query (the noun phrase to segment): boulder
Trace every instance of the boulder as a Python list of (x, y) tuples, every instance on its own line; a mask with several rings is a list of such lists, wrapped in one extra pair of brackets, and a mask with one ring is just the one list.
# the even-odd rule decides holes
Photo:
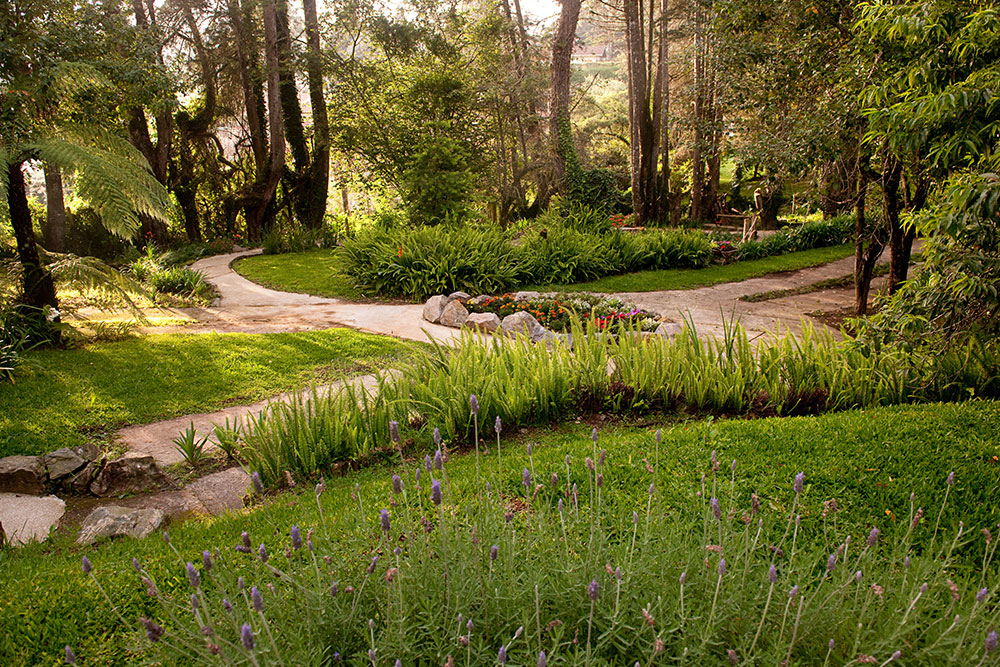
[(84, 467), (87, 463), (87, 461), (70, 448), (63, 448), (44, 455), (43, 460), (48, 472), (49, 479), (52, 483), (56, 483), (68, 476)]
[(479, 305), (483, 303), (492, 298), (491, 296), (487, 295), (482, 295), (471, 298), (466, 302), (470, 305)]
[(424, 306), (423, 313), (423, 318), (427, 321), (433, 323), (439, 323), (441, 316), (443, 310), (448, 303), (448, 297), (441, 295), (435, 295), (428, 299)]
[(83, 443), (85, 444), (70, 447), (69, 449), (78, 456), (86, 461), (93, 461), (99, 458), (101, 452), (99, 447), (92, 443)]
[(567, 333), (553, 332), (553, 343), (559, 343), (564, 347), (571, 350), (573, 347), (573, 337), (571, 333)]
[(460, 328), (464, 323), (470, 314), (460, 300), (455, 300), (449, 302), (444, 308), (440, 316), (439, 323), (445, 326)]
[(44, 491), (48, 481), (43, 458), (39, 456), (22, 456), (18, 455), (0, 459), (0, 492), (17, 493), (32, 495), (39, 495)]
[(166, 515), (162, 510), (153, 508), (135, 509), (112, 505), (97, 508), (91, 512), (83, 522), (77, 543), (84, 545), (89, 545), (101, 540), (125, 535), (136, 538), (143, 538), (149, 535), (162, 526), (166, 519)]
[(97, 473), (89, 486), (91, 493), (100, 497), (114, 496), (126, 493), (140, 493), (156, 490), (174, 488), (173, 482), (160, 470), (152, 456), (146, 455), (128, 455), (108, 462)]
[(448, 300), (451, 301), (457, 300), (463, 303), (468, 302), (471, 297), (468, 293), (461, 291), (456, 291), (448, 296)]
[(54, 496), (37, 496), (14, 494), (0, 494), (0, 523), (7, 542), (14, 546), (34, 541), (43, 541), (48, 538), (52, 529), (57, 526), (65, 511), (66, 502)]
[(673, 339), (676, 335), (684, 330), (684, 326), (677, 323), (661, 323), (653, 333), (656, 336), (669, 339)]
[(491, 333), (497, 330), (501, 327), (501, 321), (498, 315), (494, 313), (471, 313), (467, 318), (463, 326), (468, 328), (472, 328), (484, 332)]
[(536, 291), (519, 291), (514, 294), (514, 301), (517, 302), (530, 301), (528, 300), (536, 299), (540, 297), (540, 293)]
[(533, 340), (542, 335), (546, 330), (532, 314), (521, 311), (504, 317), (501, 324), (501, 327), (504, 333), (509, 336), (516, 336), (520, 334), (526, 335)]
[(90, 484), (96, 474), (102, 467), (101, 463), (96, 461), (90, 461), (82, 470), (71, 475), (63, 480), (62, 485), (64, 490), (74, 492), (78, 494), (83, 495), (88, 493)]

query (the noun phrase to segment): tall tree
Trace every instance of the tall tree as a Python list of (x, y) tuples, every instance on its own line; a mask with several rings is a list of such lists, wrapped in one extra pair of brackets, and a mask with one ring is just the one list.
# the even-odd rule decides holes
[(549, 113), (550, 119), (550, 137), (553, 144), (554, 164), (554, 171), (556, 182), (562, 183), (565, 176), (568, 162), (576, 161), (570, 118), (570, 78), (571, 62), (581, 5), (581, 0), (563, 0), (559, 19), (553, 40), (551, 66), (551, 80)]
[(64, 198), (62, 172), (56, 164), (44, 164), (44, 174), (46, 198), (46, 215), (43, 227), (43, 237), (45, 246), (49, 251), (61, 253), (65, 251), (66, 213)]

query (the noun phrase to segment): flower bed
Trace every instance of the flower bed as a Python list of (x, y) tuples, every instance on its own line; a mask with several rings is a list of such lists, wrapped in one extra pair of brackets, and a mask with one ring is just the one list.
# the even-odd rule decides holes
[(468, 301), (466, 306), (471, 313), (495, 313), (501, 318), (519, 312), (528, 312), (544, 327), (553, 331), (566, 332), (571, 328), (571, 321), (575, 316), (585, 321), (592, 319), (600, 331), (621, 324), (637, 327), (642, 331), (653, 331), (658, 327), (657, 315), (617, 298), (596, 296), (587, 294), (565, 294), (543, 295), (526, 299), (518, 299), (513, 293), (499, 296), (490, 296)]

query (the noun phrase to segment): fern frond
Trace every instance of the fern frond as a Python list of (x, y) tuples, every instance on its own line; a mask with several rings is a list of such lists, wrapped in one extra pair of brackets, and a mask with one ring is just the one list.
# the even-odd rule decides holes
[(70, 286), (80, 291), (95, 291), (121, 299), (132, 316), (142, 324), (148, 324), (148, 320), (133, 298), (139, 296), (152, 301), (153, 297), (143, 285), (128, 275), (93, 257), (82, 257), (75, 255), (43, 251), (43, 258), (57, 284)]
[(114, 85), (101, 71), (88, 63), (63, 61), (55, 64), (51, 70), (54, 80), (55, 92), (61, 97), (70, 97), (82, 92), (86, 92), (95, 88), (111, 89)]
[(0, 142), (0, 201), (6, 203), (8, 182), (8, 172), (10, 161), (9, 151)]
[(165, 212), (170, 202), (165, 188), (153, 177), (140, 153), (126, 141), (104, 130), (79, 126), (60, 128), (59, 136), (45, 138), (30, 145), (30, 150), (41, 159), (77, 173), (76, 191), (79, 196), (89, 202), (99, 213), (105, 226), (112, 232), (124, 238), (133, 234), (141, 225), (139, 216), (143, 215), (166, 221)]

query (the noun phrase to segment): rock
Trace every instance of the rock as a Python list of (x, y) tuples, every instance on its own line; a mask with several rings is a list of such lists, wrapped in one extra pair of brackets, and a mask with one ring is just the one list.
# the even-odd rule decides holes
[(474, 297), (468, 300), (466, 304), (473, 305), (479, 305), (494, 297), (487, 295), (479, 295), (481, 296)]
[(95, 461), (91, 461), (81, 470), (63, 480), (62, 484), (63, 490), (72, 491), (81, 495), (89, 493), (89, 486), (95, 475), (101, 468), (102, 464)]
[(456, 291), (448, 296), (448, 300), (451, 301), (457, 300), (463, 303), (468, 302), (471, 297), (468, 293), (461, 291)]
[(538, 343), (544, 343), (549, 346), (552, 346), (555, 336), (554, 332), (542, 327), (541, 330), (531, 335), (532, 341)]
[(464, 324), (469, 315), (467, 310), (460, 300), (455, 300), (448, 303), (443, 309), (440, 316), (439, 323), (445, 326), (459, 328)]
[(514, 301), (517, 302), (530, 301), (528, 300), (536, 299), (540, 297), (540, 293), (536, 291), (519, 291), (514, 294)]
[(101, 540), (124, 535), (136, 538), (144, 538), (162, 526), (166, 519), (166, 515), (162, 510), (149, 508), (143, 509), (134, 509), (112, 505), (97, 508), (90, 513), (82, 524), (80, 535), (77, 542), (84, 545), (89, 545)]
[(87, 464), (87, 460), (80, 456), (70, 448), (63, 448), (44, 455), (43, 460), (48, 472), (49, 479), (52, 483), (56, 483), (64, 478), (81, 469)]
[(83, 443), (85, 444), (75, 446), (68, 448), (78, 456), (86, 461), (94, 461), (100, 456), (101, 452), (99, 447), (92, 443)]
[(43, 458), (39, 456), (10, 456), (0, 460), (0, 492), (17, 493), (32, 495), (38, 495), (43, 492), (47, 484), (47, 477)]
[(553, 332), (553, 343), (559, 343), (564, 347), (568, 349), (573, 349), (573, 337), (571, 333), (567, 333)]
[(91, 493), (100, 497), (112, 496), (127, 493), (142, 493), (147, 491), (174, 488), (174, 484), (157, 466), (153, 457), (148, 455), (128, 455), (108, 462), (99, 471), (89, 485)]
[(433, 323), (439, 323), (443, 309), (448, 303), (448, 298), (442, 295), (431, 296), (425, 304), (423, 311), (423, 318), (427, 321)]
[(504, 317), (501, 324), (501, 327), (504, 333), (509, 336), (516, 336), (520, 334), (526, 335), (533, 340), (547, 330), (529, 313), (521, 311)]
[(498, 315), (494, 313), (471, 313), (462, 326), (468, 328), (472, 328), (484, 332), (491, 333), (497, 330), (501, 327), (501, 321)]
[(681, 333), (684, 329), (683, 325), (676, 323), (661, 323), (653, 333), (655, 336), (659, 336), (663, 338), (672, 339), (679, 333)]
[(65, 502), (54, 496), (40, 496), (13, 494), (0, 494), (0, 524), (9, 544), (18, 545), (33, 541), (43, 541), (48, 538), (51, 529), (57, 525), (65, 511)]

